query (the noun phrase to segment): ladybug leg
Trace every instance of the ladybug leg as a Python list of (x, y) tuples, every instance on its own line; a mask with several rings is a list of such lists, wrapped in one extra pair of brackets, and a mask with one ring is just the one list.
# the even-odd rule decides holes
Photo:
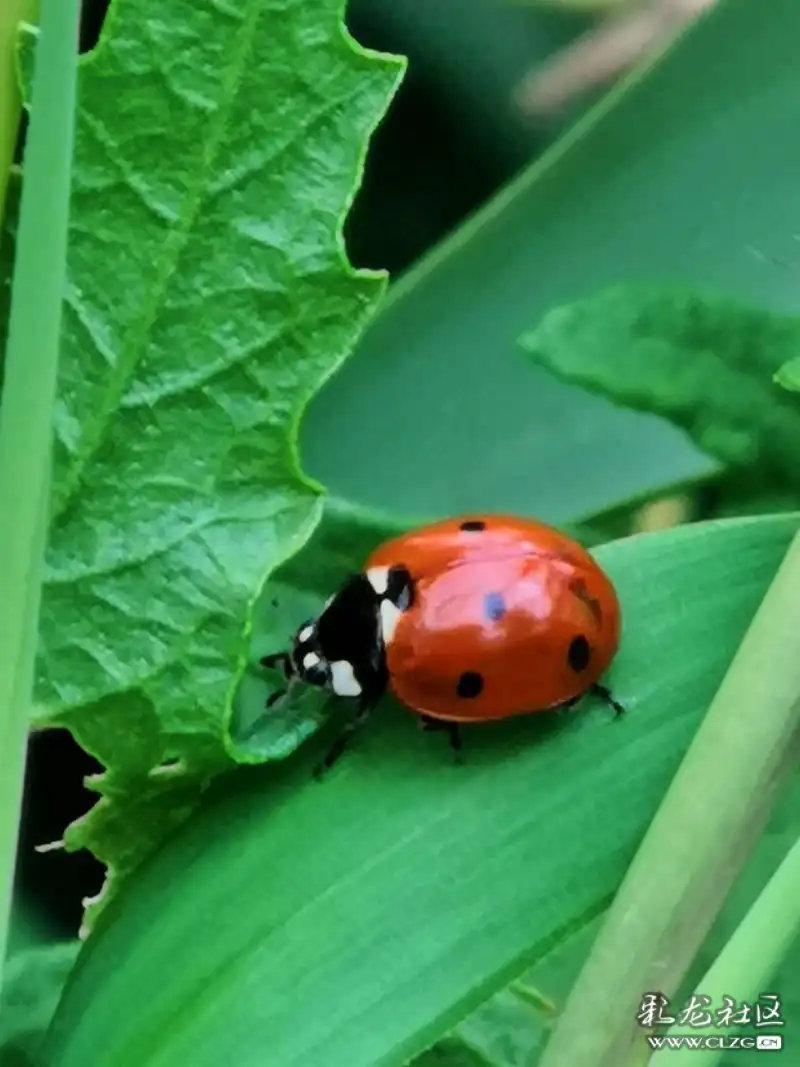
[[(291, 679), (293, 672), (289, 655), (285, 652), (281, 652), (261, 657), (260, 662), (261, 666), (270, 669), (279, 668), (287, 679)], [(275, 691), (268, 697), (265, 703), (265, 708), (270, 708), (282, 698), (286, 696), (288, 692), (288, 688), (283, 688)]]
[(590, 691), (601, 699), (613, 709), (617, 717), (623, 714), (625, 710), (622, 704), (617, 701), (613, 696), (611, 690), (605, 686), (596, 683), (591, 686)]
[(420, 715), (420, 721), (421, 729), (426, 732), (439, 732), (446, 731), (448, 734), (450, 746), (455, 755), (458, 763), (463, 761), (463, 741), (458, 722), (454, 722), (437, 719), (430, 716)]
[(458, 722), (451, 722), (447, 724), (450, 747), (453, 752), (457, 762), (463, 762), (463, 741)]
[(290, 662), (289, 655), (285, 652), (281, 652), (261, 657), (260, 662), (261, 666), (270, 669), (279, 668), (285, 674), (290, 673)]
[(560, 704), (554, 709), (557, 714), (562, 714), (568, 711), (576, 705), (582, 698), (583, 694), (579, 694), (579, 695), (568, 700)]
[(370, 699), (361, 702), (355, 715), (343, 728), (339, 736), (333, 744), (325, 757), (314, 769), (314, 777), (319, 780), (340, 758), (352, 740), (354, 736), (363, 726), (369, 718), (376, 705), (377, 701)]

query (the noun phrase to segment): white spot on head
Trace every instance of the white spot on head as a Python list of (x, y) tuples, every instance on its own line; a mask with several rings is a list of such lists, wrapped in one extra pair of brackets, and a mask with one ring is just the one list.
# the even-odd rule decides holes
[(361, 687), (355, 678), (352, 665), (346, 659), (330, 663), (331, 679), (331, 686), (334, 693), (344, 697), (355, 697), (361, 695)]
[(377, 594), (382, 596), (387, 592), (389, 576), (389, 567), (377, 567), (368, 570), (366, 576), (369, 582)]
[(320, 664), (320, 658), (315, 652), (309, 652), (304, 656), (303, 663), (304, 670), (309, 670)]
[(306, 643), (313, 637), (315, 630), (314, 625), (310, 624), (301, 630), (300, 630), (297, 637), (299, 643)]
[(398, 621), (401, 618), (402, 612), (395, 604), (388, 600), (383, 600), (380, 605), (380, 612), (383, 644), (388, 644), (392, 641)]

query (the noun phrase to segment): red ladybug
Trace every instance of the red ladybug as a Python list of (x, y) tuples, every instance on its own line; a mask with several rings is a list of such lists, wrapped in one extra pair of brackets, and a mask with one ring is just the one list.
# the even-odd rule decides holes
[(383, 544), (368, 558), (362, 571), (348, 578), (318, 616), (298, 629), (289, 651), (263, 658), (264, 666), (280, 666), (289, 682), (297, 679), (359, 701), (359, 711), (323, 764), (329, 767), (345, 747), (347, 738), (366, 717), (388, 688), (408, 707), (420, 714), (426, 729), (447, 729), (454, 749), (460, 748), (459, 723), (493, 720), (575, 704), (587, 691), (603, 697), (619, 714), (623, 710), (606, 687), (597, 684), (617, 652), (621, 626), (620, 607), (613, 585), (586, 549), (551, 527), (532, 520), (503, 515), (452, 518), (411, 531)]

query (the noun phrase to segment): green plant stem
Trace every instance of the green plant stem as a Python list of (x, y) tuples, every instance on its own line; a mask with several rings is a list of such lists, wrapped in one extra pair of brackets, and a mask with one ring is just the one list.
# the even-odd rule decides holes
[(0, 223), (3, 217), (10, 171), (14, 157), (22, 106), (22, 101), (18, 81), (16, 55), (17, 27), (21, 21), (34, 22), (38, 11), (38, 0), (4, 0), (0, 5)]
[[(800, 931), (800, 839), (789, 850), (779, 867), (697, 987), (697, 993), (711, 997), (714, 1004), (721, 1004), (723, 995), (730, 996), (739, 1003), (753, 1004), (761, 994), (768, 991), (765, 986), (775, 972)], [(650, 1059), (654, 1067), (679, 1067), (683, 1064), (701, 1067), (715, 1067), (726, 1053), (721, 1049), (697, 1050), (684, 1049), (659, 1051)], [(692, 1034), (720, 1032), (712, 1026), (701, 1029), (693, 1027)], [(685, 1027), (675, 1025), (669, 1029), (669, 1034), (685, 1032)]]
[(641, 1061), (644, 1033), (636, 1019), (645, 992), (658, 992), (673, 996), (739, 869), (768, 816), (778, 784), (797, 761), (800, 678), (800, 648), (794, 622), (800, 582), (800, 537), (795, 537), (624, 880), (542, 1058), (540, 1067), (573, 1067), (577, 1064), (610, 1067)]
[(66, 257), (69, 192), (74, 124), (79, 0), (42, 0), (41, 35), (35, 63), (30, 126), (24, 161), (24, 175), (0, 422), (0, 584), (4, 594), (0, 603), (0, 969), (5, 956), (37, 638), (42, 562), (48, 516), (53, 422)]

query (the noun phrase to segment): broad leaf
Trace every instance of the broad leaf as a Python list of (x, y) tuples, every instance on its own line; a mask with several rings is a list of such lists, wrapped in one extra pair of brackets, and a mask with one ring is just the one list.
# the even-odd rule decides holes
[(383, 276), (352, 271), (344, 254), (340, 228), (360, 177), (366, 142), (400, 79), (401, 62), (362, 50), (343, 31), (340, 0), (293, 1), (278, 8), (267, 0), (233, 0), (227, 4), (115, 0), (100, 45), (81, 68), (62, 363), (57, 418), (51, 533), (44, 591), (37, 700), (47, 707), (47, 723), (67, 726), (109, 769), (94, 785), (104, 799), (65, 835), (69, 848), (88, 847), (120, 876), (131, 870), (194, 805), (204, 784), (238, 756), (225, 739), (232, 697), (247, 655), (251, 605), (268, 572), (304, 544), (321, 515), (320, 490), (298, 471), (295, 435), (303, 404), (345, 358), (383, 289)]
[[(443, 738), (420, 733), (411, 714), (388, 703), (356, 747), (321, 785), (310, 778), (320, 745), (311, 742), (302, 758), (237, 773), (217, 782), (202, 808), (137, 874), (104, 916), (65, 992), (45, 1049), (48, 1067), (83, 1067), (100, 1047), (109, 1066), (200, 1067), (234, 1059), (239, 1067), (263, 1064), (265, 1048), (276, 1063), (324, 1063), (332, 1067), (399, 1067), (452, 1029), (457, 1022), (599, 913), (613, 894), (800, 520), (795, 515), (694, 525), (617, 542), (596, 551), (619, 589), (624, 611), (623, 645), (608, 680), (629, 710), (617, 721), (592, 700), (568, 716), (535, 716), (500, 725), (476, 727), (467, 735), (466, 766), (454, 766)], [(730, 581), (729, 562), (736, 559), (736, 582)]]
[(519, 356), (515, 340), (551, 309), (623, 281), (662, 285), (667, 278), (693, 288), (728, 293), (746, 303), (789, 313), (799, 309), (797, 211), (800, 158), (797, 118), (800, 101), (796, 43), (800, 34), (800, 7), (795, 0), (771, 0), (768, 20), (753, 0), (723, 0), (646, 71), (635, 73), (468, 221), (399, 280), (347, 366), (313, 401), (301, 431), (306, 468), (339, 496), (402, 514), (443, 514), (476, 509), (512, 510), (560, 523), (712, 472), (715, 467), (679, 431), (653, 416), (621, 410), (528, 364)]
[[(416, 1061), (418, 1067), (533, 1067), (587, 955), (602, 918), (583, 921), (573, 935), (567, 937), (519, 979), (459, 1023), (452, 1032)], [(800, 779), (794, 778), (784, 788), (768, 825), (736, 881), (679, 994), (672, 1001), (675, 1008), (685, 1004), (702, 977), (800, 833)], [(780, 995), (782, 1018), (790, 1023), (800, 1016), (800, 942), (796, 943), (769, 987)], [(757, 1054), (736, 1050), (723, 1061), (727, 1067), (742, 1063), (758, 1067)]]
[(537, 363), (567, 380), (603, 394), (630, 408), (657, 413), (686, 429), (697, 445), (729, 467), (761, 471), (762, 478), (774, 484), (796, 486), (800, 480), (800, 400), (778, 387), (772, 379), (783, 362), (800, 348), (800, 320), (744, 306), (729, 298), (681, 292), (620, 287), (550, 312), (536, 329), (524, 336), (521, 344)]

